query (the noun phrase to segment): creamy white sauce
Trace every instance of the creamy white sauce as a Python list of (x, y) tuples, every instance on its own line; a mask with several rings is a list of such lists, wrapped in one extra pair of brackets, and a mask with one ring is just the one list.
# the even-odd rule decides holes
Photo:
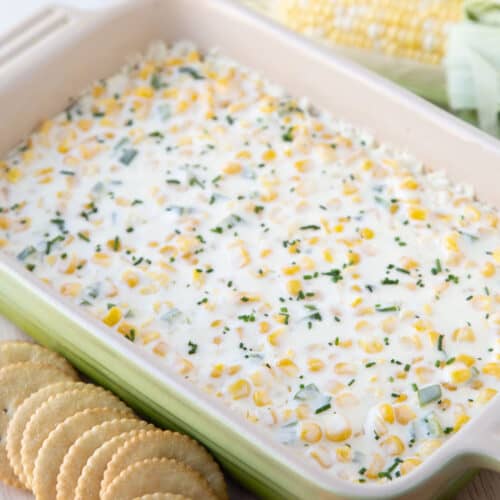
[(500, 262), (500, 241), (495, 210), (474, 200), (471, 189), (450, 184), (443, 173), (429, 173), (410, 156), (379, 143), (368, 134), (312, 108), (306, 98), (297, 101), (259, 75), (213, 52), (202, 58), (188, 42), (167, 49), (161, 43), (110, 80), (97, 84), (62, 114), (47, 122), (2, 163), (0, 240), (5, 252), (18, 257), (33, 273), (127, 338), (162, 358), (165, 364), (255, 423), (270, 429), (276, 439), (308, 456), (336, 476), (357, 481), (390, 480), (410, 471), (495, 395), (500, 376), (498, 266)]

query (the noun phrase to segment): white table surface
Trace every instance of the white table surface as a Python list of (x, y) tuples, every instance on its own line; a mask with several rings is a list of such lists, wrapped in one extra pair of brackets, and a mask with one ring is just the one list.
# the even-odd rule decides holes
[[(100, 8), (119, 3), (122, 0), (0, 0), (0, 34), (8, 30), (22, 20), (44, 6), (59, 3), (84, 8)], [(457, 496), (456, 500), (500, 500), (500, 474), (483, 471)], [(0, 484), (0, 500), (33, 500), (33, 495)], [(0, 316), (0, 340), (19, 338), (25, 337), (22, 332)], [(231, 498), (235, 500), (249, 500), (253, 497), (239, 488), (236, 484), (230, 484)]]

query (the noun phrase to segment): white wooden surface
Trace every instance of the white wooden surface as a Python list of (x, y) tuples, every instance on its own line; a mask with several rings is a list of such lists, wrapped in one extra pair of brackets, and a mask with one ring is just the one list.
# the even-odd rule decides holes
[[(59, 3), (72, 5), (84, 8), (95, 8), (117, 3), (121, 0), (0, 0), (0, 34), (13, 26), (21, 20), (35, 11), (45, 5)], [(458, 495), (457, 500), (500, 500), (500, 474), (488, 472), (482, 472)], [(23, 333), (0, 316), (0, 340), (19, 338), (23, 338)], [(33, 498), (31, 494), (0, 485), (0, 500), (27, 500)], [(235, 484), (230, 486), (232, 499), (249, 500), (254, 497), (244, 491)]]

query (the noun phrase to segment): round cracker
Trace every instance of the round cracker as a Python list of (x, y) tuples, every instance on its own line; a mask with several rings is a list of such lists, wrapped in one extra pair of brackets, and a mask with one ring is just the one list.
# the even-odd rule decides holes
[(50, 433), (43, 443), (38, 453), (35, 463), (32, 485), (37, 500), (53, 500), (56, 496), (56, 486), (58, 474), (64, 458), (72, 444), (87, 430), (106, 421), (118, 419), (128, 415), (128, 411), (108, 408), (90, 408), (77, 413), (66, 419), (53, 430)]
[[(95, 450), (86, 463), (78, 480), (77, 487), (75, 493), (75, 500), (100, 500), (100, 488), (105, 469), (109, 461), (122, 444), (134, 436), (144, 431), (144, 429), (137, 429), (130, 431), (121, 433), (110, 439)], [(56, 500), (66, 500), (65, 497), (58, 495)]]
[(153, 458), (137, 462), (123, 470), (111, 483), (101, 496), (102, 500), (132, 500), (136, 497), (152, 493), (171, 493), (184, 495), (194, 499), (207, 500), (217, 500), (206, 479), (186, 465), (171, 459), (163, 458)]
[(73, 367), (69, 364), (65, 358), (54, 352), (37, 344), (25, 341), (6, 341), (0, 343), (0, 368), (12, 364), (22, 362), (31, 362), (45, 364), (57, 368), (75, 378), (78, 378), (77, 374)]
[(72, 415), (88, 408), (100, 408), (107, 407), (125, 410), (129, 408), (108, 390), (88, 384), (84, 388), (53, 395), (32, 415), (24, 431), (21, 443), (21, 454), (23, 470), (28, 483), (31, 487), (32, 483), (34, 466), (38, 452), (44, 441), (56, 426)]
[(100, 486), (106, 464), (116, 450), (111, 450), (107, 459), (102, 463), (102, 467), (98, 467), (98, 462), (90, 460), (96, 450), (116, 436), (135, 430), (144, 430), (155, 427), (141, 420), (130, 418), (124, 418), (107, 422), (96, 426), (82, 434), (71, 447), (66, 455), (60, 468), (57, 480), (57, 499), (72, 500), (79, 497), (83, 500), (99, 500)]
[(12, 416), (7, 428), (6, 445), (7, 455), (14, 471), (20, 480), (27, 488), (27, 481), (24, 475), (21, 460), (21, 443), (24, 430), (30, 418), (35, 412), (50, 396), (70, 390), (74, 390), (86, 386), (87, 384), (80, 382), (67, 381), (69, 382), (60, 382), (46, 386), (42, 388), (25, 399)]
[(134, 437), (120, 448), (112, 458), (106, 469), (102, 483), (101, 492), (107, 489), (111, 482), (127, 467), (137, 462), (152, 458), (165, 458), (172, 459), (185, 464), (205, 478), (213, 491), (221, 500), (228, 498), (223, 474), (218, 465), (206, 449), (197, 442), (185, 435), (166, 430), (151, 430)]
[(9, 422), (16, 410), (24, 400), (34, 392), (47, 385), (61, 381), (70, 380), (74, 377), (58, 369), (50, 366), (37, 363), (25, 362), (8, 365), (0, 370), (0, 410), (0, 434), (0, 479), (10, 485), (20, 488), (25, 487), (15, 474), (13, 469), (10, 464), (5, 446), (7, 429)]
[(182, 495), (173, 494), (169, 493), (153, 493), (155, 494), (150, 494), (144, 495), (140, 497), (137, 497), (133, 500), (190, 500), (189, 498)]

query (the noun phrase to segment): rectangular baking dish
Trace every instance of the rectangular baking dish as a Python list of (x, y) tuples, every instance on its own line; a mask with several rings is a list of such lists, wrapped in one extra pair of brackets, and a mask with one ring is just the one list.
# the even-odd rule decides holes
[[(0, 157), (27, 135), (42, 119), (55, 114), (92, 81), (113, 74), (131, 54), (145, 49), (150, 41), (160, 39), (170, 42), (180, 39), (192, 39), (203, 49), (216, 46), (241, 63), (258, 70), (296, 95), (308, 95), (315, 104), (330, 110), (337, 116), (371, 131), (379, 138), (410, 151), (429, 166), (446, 170), (453, 180), (473, 184), (482, 200), (500, 205), (500, 192), (495, 181), (500, 175), (500, 143), (397, 87), (227, 0), (128, 0), (118, 7), (98, 12), (81, 12), (56, 6), (42, 11), (0, 39)], [(130, 343), (61, 298), (26, 271), (13, 259), (2, 257), (0, 261), (0, 312), (40, 342), (62, 353), (91, 378), (115, 391), (135, 408), (161, 425), (183, 430), (198, 439), (211, 449), (226, 469), (242, 483), (263, 497), (276, 499), (391, 498), (425, 499), (443, 496), (466, 480), (474, 468), (484, 467), (500, 471), (500, 398), (496, 398), (485, 411), (447, 442), (413, 473), (405, 478), (381, 485), (352, 484), (335, 479), (271, 440), (265, 431), (255, 427), (164, 367), (154, 357), (139, 351)]]

